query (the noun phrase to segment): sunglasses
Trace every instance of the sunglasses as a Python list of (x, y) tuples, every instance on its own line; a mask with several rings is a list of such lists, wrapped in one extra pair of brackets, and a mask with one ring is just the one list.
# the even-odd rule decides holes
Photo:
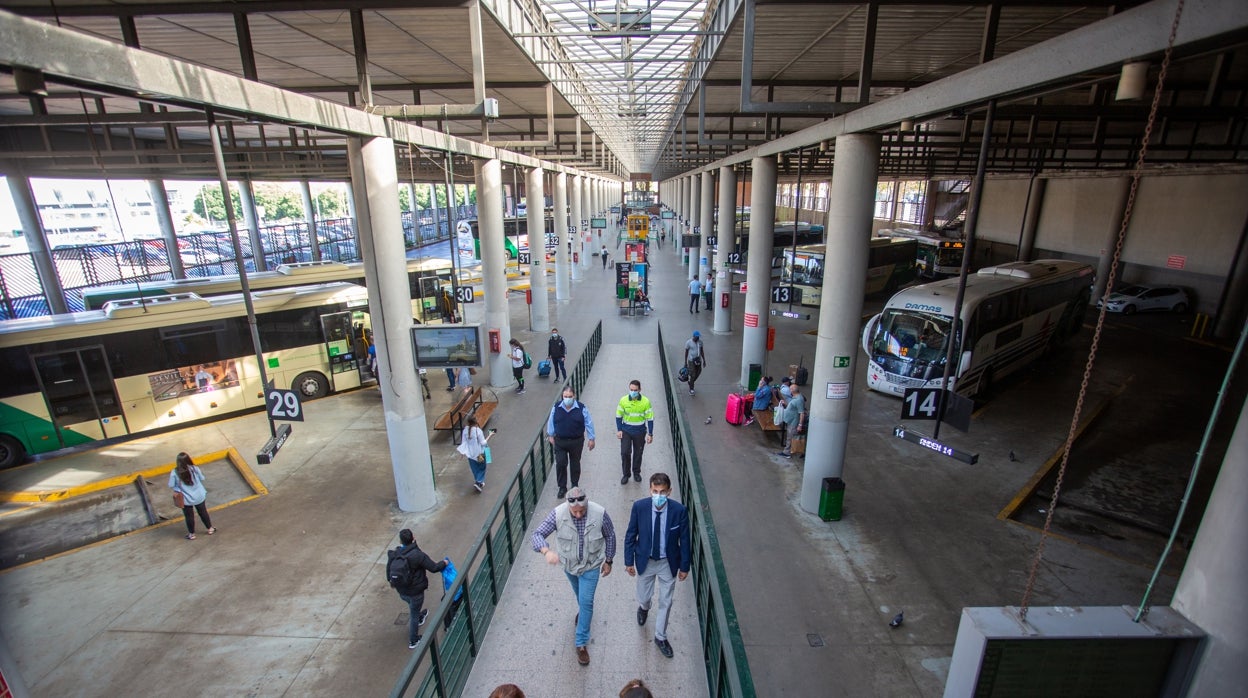
[(572, 503), (585, 502), (587, 497), (584, 495), (577, 497), (567, 496), (567, 502)]

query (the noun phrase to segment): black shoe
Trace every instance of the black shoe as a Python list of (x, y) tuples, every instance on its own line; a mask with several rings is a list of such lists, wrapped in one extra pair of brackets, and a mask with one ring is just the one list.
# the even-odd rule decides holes
[(665, 640), (660, 640), (656, 638), (655, 643), (663, 655), (668, 658), (672, 658), (674, 654), (673, 650), (669, 642)]
[(777, 455), (782, 457), (791, 459), (792, 457), (791, 453), (786, 453), (782, 451), (783, 452), (777, 452)]
[(634, 473), (633, 477), (634, 481), (639, 483), (643, 480), (642, 479), (639, 473)]
[(567, 491), (563, 488), (559, 488), (556, 496), (561, 499), (565, 497)]
[(423, 609), (419, 617), (417, 625), (422, 627), (425, 623), (428, 615), (428, 609)]
[(644, 626), (648, 617), (648, 609), (643, 608), (639, 607), (637, 611), (637, 621), (639, 626)]
[(418, 635), (415, 642), (410, 642), (408, 646), (410, 650), (411, 649), (415, 649), (423, 638), (423, 636)]
[(628, 483), (629, 479), (627, 475), (624, 475), (621, 479), (620, 483), (621, 485), (625, 485)]

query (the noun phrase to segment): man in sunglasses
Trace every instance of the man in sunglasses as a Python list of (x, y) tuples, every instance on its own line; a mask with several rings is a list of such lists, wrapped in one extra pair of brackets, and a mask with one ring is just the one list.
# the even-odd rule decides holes
[[(611, 520), (601, 505), (588, 501), (585, 491), (579, 487), (574, 487), (566, 493), (566, 501), (556, 506), (533, 532), (531, 542), (533, 549), (544, 556), (550, 565), (561, 564), (580, 607), (576, 617), (575, 650), (579, 664), (588, 665), (590, 660), (587, 648), (589, 642), (594, 603), (594, 596), (599, 578), (610, 574), (617, 543), (615, 531)], [(546, 539), (553, 533), (557, 534), (553, 546), (548, 545)]]

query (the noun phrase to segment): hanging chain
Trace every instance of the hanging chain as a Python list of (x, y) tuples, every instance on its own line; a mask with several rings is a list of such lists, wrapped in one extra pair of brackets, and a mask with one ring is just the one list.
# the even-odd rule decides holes
[[(1107, 310), (1107, 303), (1102, 303), (1097, 318), (1095, 329), (1082, 378), (1076, 404), (1062, 452), (1062, 457), (1040, 539), (1033, 557), (1019, 612), (1020, 619), (1025, 621), (1040, 564), (1048, 537), (1077, 430), (1096, 356)], [(1108, 278), (1105, 289), (1105, 298), (1112, 292), (1127, 230), (1131, 220), (1135, 201), (1173, 50), (1185, 0), (1178, 1), (1161, 65), (1140, 148), (1132, 174), (1129, 191), (1120, 228), (1117, 235)]]

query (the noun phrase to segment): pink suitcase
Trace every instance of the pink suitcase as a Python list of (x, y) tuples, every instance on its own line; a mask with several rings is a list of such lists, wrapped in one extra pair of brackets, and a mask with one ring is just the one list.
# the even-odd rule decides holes
[(745, 396), (734, 393), (728, 394), (725, 412), (725, 420), (730, 424), (737, 426), (742, 425), (745, 420)]

